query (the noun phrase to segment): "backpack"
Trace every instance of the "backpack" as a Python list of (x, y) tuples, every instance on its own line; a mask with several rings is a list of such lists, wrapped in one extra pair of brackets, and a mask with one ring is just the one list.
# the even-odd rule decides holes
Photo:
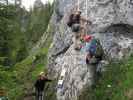
[(68, 26), (71, 27), (73, 23), (72, 18), (73, 20), (73, 14), (71, 14), (67, 23)]
[(95, 57), (97, 58), (101, 58), (103, 56), (103, 52), (104, 52), (99, 40), (97, 40), (97, 43), (95, 53)]
[(93, 55), (95, 55), (97, 43), (96, 39), (92, 39), (91, 44), (90, 42), (89, 52)]
[(98, 39), (94, 39), (91, 41), (90, 50), (89, 48), (90, 53), (91, 53), (96, 57), (101, 57), (103, 54), (103, 50), (99, 40)]

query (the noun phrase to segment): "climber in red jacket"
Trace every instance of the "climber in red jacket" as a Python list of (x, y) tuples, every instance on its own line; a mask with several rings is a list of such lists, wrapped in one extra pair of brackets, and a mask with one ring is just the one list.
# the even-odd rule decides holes
[(39, 75), (39, 76), (34, 85), (35, 86), (36, 94), (36, 100), (44, 100), (43, 96), (44, 92), (44, 88), (46, 83), (49, 82), (53, 81), (49, 79), (45, 76), (47, 75), (44, 75), (44, 72), (41, 72)]

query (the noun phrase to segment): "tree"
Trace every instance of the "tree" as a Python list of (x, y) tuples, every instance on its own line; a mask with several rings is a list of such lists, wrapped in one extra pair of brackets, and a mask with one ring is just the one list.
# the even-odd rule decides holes
[[(2, 59), (2, 61), (4, 62), (0, 63), (1, 64), (5, 66), (10, 66), (14, 64), (18, 61), (23, 60), (26, 56), (27, 54), (26, 47), (26, 43), (24, 38), (25, 38), (24, 34), (21, 30), (22, 27), (20, 23), (21, 23), (21, 16), (17, 16), (21, 14), (21, 12), (17, 11), (18, 7), (17, 5), (17, 7), (13, 5), (0, 5), (0, 8), (3, 8), (1, 9), (0, 10), (0, 27), (1, 25), (0, 30), (0, 57), (2, 58), (7, 58), (4, 60)], [(20, 57), (22, 53), (23, 57)], [(25, 56), (24, 54), (25, 52)], [(19, 60), (18, 59), (19, 56)], [(24, 52), (21, 52), (22, 51)]]
[(48, 3), (44, 5), (41, 1), (42, 0), (36, 0), (34, 4), (33, 10), (30, 11), (30, 18), (28, 27), (27, 32), (28, 41), (30, 41), (30, 46), (28, 47), (32, 48), (32, 47), (40, 38), (44, 33), (46, 30), (50, 19), (53, 11), (52, 5), (48, 2)]

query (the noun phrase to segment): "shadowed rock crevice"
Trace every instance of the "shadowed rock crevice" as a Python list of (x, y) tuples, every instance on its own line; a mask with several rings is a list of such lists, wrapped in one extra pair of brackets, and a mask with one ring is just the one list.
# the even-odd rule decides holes
[(103, 30), (103, 33), (115, 33), (117, 35), (123, 34), (123, 35), (128, 37), (133, 38), (133, 33), (132, 35), (133, 31), (133, 26), (126, 24), (115, 24), (113, 25), (112, 25), (106, 28), (104, 32)]

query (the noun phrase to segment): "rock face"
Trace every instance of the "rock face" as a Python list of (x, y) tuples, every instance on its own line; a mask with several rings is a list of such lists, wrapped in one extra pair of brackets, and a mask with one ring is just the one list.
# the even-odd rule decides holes
[[(94, 66), (89, 66), (91, 65), (87, 66), (87, 64), (85, 62), (85, 58), (86, 54), (81, 52), (75, 52), (74, 48), (73, 44), (62, 57), (58, 57), (56, 60), (57, 63), (56, 67), (61, 66), (59, 70), (59, 72), (62, 72), (62, 70), (66, 70), (66, 72), (64, 76), (62, 75), (64, 77), (63, 86), (61, 88), (57, 88), (57, 96), (58, 100), (77, 100), (77, 96), (79, 95), (81, 91), (84, 87), (86, 85), (92, 86), (91, 85), (93, 84), (94, 80), (93, 81), (94, 72), (93, 70)], [(59, 78), (60, 80), (60, 77)]]
[(52, 20), (53, 24), (55, 28), (55, 33), (53, 41), (53, 45), (50, 49), (49, 54), (49, 72), (52, 77), (56, 79), (60, 79), (60, 75), (63, 68), (67, 71), (66, 72), (63, 79), (64, 81), (62, 88), (57, 88), (57, 99), (60, 100), (77, 100), (79, 95), (85, 87), (89, 85), (90, 86), (93, 84), (94, 80), (95, 72), (94, 70), (95, 66), (88, 66), (84, 63), (84, 59), (86, 54), (79, 52), (75, 51), (73, 47), (73, 40), (72, 42), (73, 35), (70, 28), (68, 28), (66, 24), (68, 17), (73, 10), (75, 10), (76, 9), (79, 3), (79, 9), (82, 10), (82, 16), (87, 16), (92, 23), (92, 25), (90, 26), (85, 26), (88, 30), (88, 34), (92, 34), (96, 36), (95, 37), (99, 39), (102, 45), (106, 55), (111, 59), (112, 58), (120, 59), (128, 55), (132, 52), (133, 46), (133, 1), (131, 0), (79, 0), (79, 2), (76, 0), (58, 0), (56, 3), (55, 11), (51, 20)]

